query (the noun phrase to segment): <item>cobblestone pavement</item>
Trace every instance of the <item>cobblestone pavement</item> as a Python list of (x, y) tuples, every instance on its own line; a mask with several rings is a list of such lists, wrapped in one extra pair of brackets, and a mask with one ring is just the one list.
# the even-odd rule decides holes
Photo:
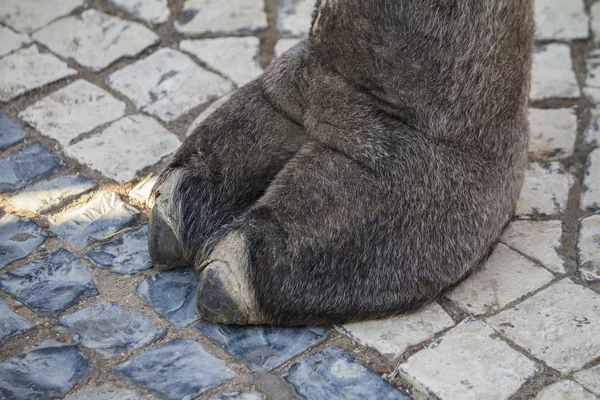
[(271, 60), (298, 41), (308, 29), (313, 0), (99, 0), (0, 0), (0, 393), (7, 399), (65, 398), (73, 399), (284, 399), (298, 397), (310, 399), (597, 399), (600, 393), (600, 108), (600, 50), (600, 2), (577, 0), (536, 0), (537, 38), (531, 95), (530, 163), (515, 217), (484, 268), (439, 301), (411, 315), (338, 327), (295, 329), (221, 326), (198, 321), (195, 315), (195, 275), (191, 270), (156, 273), (147, 254), (147, 202), (154, 175), (187, 134), (232, 92), (261, 73)]

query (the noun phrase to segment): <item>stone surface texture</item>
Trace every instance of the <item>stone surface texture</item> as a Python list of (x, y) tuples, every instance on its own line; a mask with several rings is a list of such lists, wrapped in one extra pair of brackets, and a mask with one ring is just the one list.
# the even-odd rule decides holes
[(165, 121), (174, 120), (193, 108), (215, 99), (229, 92), (234, 87), (231, 83), (218, 75), (208, 71), (193, 62), (191, 58), (184, 54), (169, 48), (162, 48), (146, 58), (111, 74), (106, 80), (109, 86), (128, 97), (141, 110), (155, 115)]
[(77, 63), (94, 71), (100, 71), (121, 58), (135, 56), (143, 50), (159, 41), (159, 37), (152, 31), (140, 24), (120, 19), (92, 9), (85, 11), (80, 15), (68, 17), (55, 22), (33, 34), (33, 38), (64, 58), (74, 59)]
[[(600, 0), (534, 0), (537, 25), (529, 114), (531, 132), (525, 181), (515, 214), (482, 269), (429, 305), (409, 314), (339, 326), (294, 328), (221, 326), (197, 319), (197, 278), (194, 266), (166, 271), (152, 268), (147, 246), (152, 186), (181, 144), (192, 132), (204, 135), (203, 126), (241, 86), (258, 76), (278, 57), (308, 37), (314, 0), (0, 0), (0, 398), (93, 400), (208, 399), (212, 400), (349, 399), (481, 400), (584, 399), (600, 396), (600, 198)], [(321, 0), (334, 6), (339, 0)]]
[(64, 88), (54, 92), (47, 97), (32, 105), (19, 114), (20, 118), (29, 124), (42, 134), (58, 141), (61, 145), (66, 146), (81, 134), (90, 131), (98, 126), (117, 119), (124, 116), (126, 104), (118, 100), (102, 89), (84, 80), (77, 80)]

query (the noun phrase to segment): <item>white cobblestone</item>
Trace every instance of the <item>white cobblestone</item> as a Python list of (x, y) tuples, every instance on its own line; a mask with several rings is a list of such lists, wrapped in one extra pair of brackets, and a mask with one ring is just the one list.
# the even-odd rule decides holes
[(579, 256), (580, 272), (583, 279), (587, 281), (600, 281), (600, 215), (595, 215), (584, 219), (581, 223), (578, 246)]
[(108, 0), (110, 4), (116, 8), (126, 12), (133, 16), (133, 17), (147, 22), (151, 24), (160, 24), (166, 22), (170, 16), (170, 11), (168, 7), (167, 0)]
[(535, 374), (538, 368), (535, 363), (513, 349), (497, 337), (492, 329), (483, 322), (470, 319), (466, 319), (427, 348), (410, 357), (407, 362), (400, 366), (401, 373), (409, 381), (422, 389), (431, 391), (444, 400), (494, 399), (499, 400), (507, 399)]
[(586, 364), (600, 356), (600, 335), (596, 335), (600, 328), (600, 295), (587, 288), (576, 284), (567, 278), (547, 288), (512, 308), (488, 319), (489, 324), (537, 358), (545, 362), (551, 367), (563, 373), (568, 373), (581, 368)]
[(150, 174), (144, 178), (130, 191), (129, 195), (131, 198), (143, 203), (151, 207), (150, 200), (151, 192), (153, 187), (157, 180), (158, 176), (154, 174)]
[(600, 103), (600, 50), (593, 50), (585, 53), (585, 60), (587, 71), (585, 85), (583, 90), (585, 95), (594, 103)]
[(530, 109), (529, 113), (530, 129), (529, 154), (534, 157), (543, 157), (547, 159), (558, 159), (567, 157), (573, 154), (574, 147), (577, 133), (577, 118), (573, 109), (569, 109)]
[(0, 96), (0, 101), (7, 101), (31, 90), (59, 80), (63, 78), (77, 74), (77, 71), (68, 67), (66, 63), (60, 60), (52, 54), (45, 52), (40, 52), (36, 45), (33, 45), (17, 51), (0, 59)]
[(0, 25), (0, 57), (1, 57), (13, 51), (31, 43), (31, 41), (28, 35), (13, 32), (11, 29)]
[(568, 193), (570, 188), (574, 182), (573, 176), (565, 170), (563, 165), (557, 162), (540, 163), (534, 162), (526, 169), (525, 177), (519, 200), (516, 207), (516, 215), (525, 217), (529, 217), (541, 215), (554, 215), (559, 214), (565, 211), (568, 199)]
[(125, 114), (126, 105), (112, 96), (104, 90), (84, 80), (78, 80), (51, 94), (19, 113), (20, 118), (35, 128), (44, 135), (54, 139), (64, 146), (66, 146), (81, 134), (88, 132), (100, 125), (116, 120)]
[(81, 65), (95, 71), (100, 71), (121, 58), (135, 56), (148, 47), (156, 43), (160, 40), (157, 35), (141, 24), (123, 20), (92, 9), (84, 12), (79, 16), (68, 17), (55, 22), (35, 33), (33, 38), (65, 58), (71, 58)]
[(380, 320), (360, 322), (343, 325), (341, 328), (343, 332), (365, 345), (373, 348), (385, 356), (394, 359), (401, 355), (407, 348), (430, 339), (443, 330), (451, 327), (455, 324), (448, 314), (436, 303), (432, 303), (411, 314)]
[(185, 40), (180, 43), (180, 49), (192, 54), (212, 68), (233, 80), (236, 85), (241, 86), (256, 78), (262, 74), (263, 70), (260, 64), (260, 40), (256, 37), (244, 37), (242, 38), (230, 37), (228, 38), (202, 39), (200, 40)]
[(571, 0), (567, 1), (561, 0), (535, 0), (536, 32), (536, 40), (561, 40), (584, 39), (588, 37), (588, 17), (585, 12), (584, 4), (583, 0)]
[(69, 13), (76, 8), (83, 5), (85, 0), (55, 0), (51, 1), (45, 0), (2, 0), (0, 3), (0, 22), (4, 23), (21, 32), (31, 32), (44, 26), (50, 22)]
[(562, 380), (551, 385), (544, 389), (536, 396), (536, 400), (597, 400), (597, 397), (587, 391), (580, 385), (574, 382), (567, 380)]
[(274, 57), (277, 58), (284, 54), (285, 52), (303, 40), (304, 39), (288, 38), (284, 38), (278, 40), (274, 49)]
[(593, 147), (600, 147), (600, 109), (590, 109), (590, 123), (586, 129), (585, 136), (585, 142), (588, 146)]
[(504, 232), (501, 241), (522, 253), (538, 261), (552, 271), (558, 273), (565, 273), (565, 262), (562, 252), (562, 222), (556, 221), (515, 221), (510, 224)]
[(199, 115), (192, 123), (188, 129), (186, 136), (191, 135), (198, 126), (203, 122), (214, 112), (230, 98), (232, 94), (229, 94), (219, 99), (214, 102)]
[(288, 34), (298, 36), (307, 36), (311, 27), (312, 15), (315, 1), (311, 0), (280, 0), (279, 12), (277, 20), (277, 29), (279, 33)]
[(574, 376), (575, 380), (584, 386), (588, 390), (600, 396), (600, 365), (575, 373)]
[(596, 2), (595, 2), (591, 5), (590, 12), (591, 22), (591, 26), (592, 34), (593, 34), (596, 41), (600, 40), (600, 3)]
[(266, 14), (264, 8), (264, 4), (263, 0), (228, 0), (226, 3), (218, 0), (188, 0), (184, 3), (184, 7), (180, 18), (175, 24), (175, 29), (179, 32), (184, 34), (231, 33), (251, 33), (261, 31), (268, 27)]
[[(500, 242), (484, 266), (464, 281), (447, 295), (450, 299), (460, 307), (475, 315), (496, 311), (504, 307), (510, 303), (550, 282), (554, 277), (551, 273), (533, 263)], [(514, 284), (516, 279), (519, 284)]]
[(170, 48), (162, 48), (146, 58), (115, 72), (106, 79), (107, 83), (114, 89), (129, 97), (139, 109), (154, 114), (166, 121), (170, 121), (182, 115), (193, 108), (222, 96), (233, 89), (233, 85), (223, 78), (198, 66), (186, 55)]
[(581, 210), (592, 209), (600, 209), (600, 147), (590, 153), (587, 159), (583, 191), (581, 198)]
[(550, 44), (535, 49), (533, 60), (532, 80), (530, 98), (536, 100), (551, 98), (575, 99), (580, 97), (580, 90), (575, 75), (571, 58), (571, 54), (569, 46), (565, 44)]
[(101, 133), (91, 137), (65, 148), (65, 152), (70, 156), (109, 177), (118, 181), (127, 181), (135, 177), (137, 172), (148, 166), (155, 164), (178, 148), (181, 143), (177, 137), (168, 131), (152, 118), (141, 115), (132, 115), (121, 119), (113, 123)]

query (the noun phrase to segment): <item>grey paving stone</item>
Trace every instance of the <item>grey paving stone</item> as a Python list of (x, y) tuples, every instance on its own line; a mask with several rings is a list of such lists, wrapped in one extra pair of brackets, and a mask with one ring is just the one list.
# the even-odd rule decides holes
[(102, 302), (85, 309), (60, 317), (56, 329), (70, 334), (76, 342), (80, 343), (89, 348), (111, 354), (118, 352), (129, 351), (145, 347), (154, 342), (164, 334), (165, 330), (160, 330), (155, 327), (151, 318), (141, 314), (134, 309), (121, 307), (109, 302)]
[(430, 339), (443, 330), (454, 326), (454, 322), (446, 312), (436, 303), (432, 303), (411, 314), (379, 320), (359, 322), (343, 325), (342, 331), (362, 344), (373, 348), (385, 356), (394, 359), (398, 357), (409, 347)]
[(567, 380), (562, 380), (545, 388), (536, 396), (535, 400), (597, 400), (598, 398), (593, 394), (587, 391), (580, 385), (574, 382)]
[(587, 160), (584, 180), (583, 185), (583, 190), (581, 198), (581, 210), (595, 210), (600, 208), (600, 148), (592, 151), (589, 155)]
[(235, 357), (244, 361), (252, 371), (257, 372), (269, 371), (283, 364), (309, 348), (317, 345), (326, 339), (328, 333), (322, 328), (282, 328), (270, 326), (250, 326), (246, 327), (227, 325), (214, 324), (206, 322), (200, 322), (197, 326), (200, 331)]
[(282, 34), (287, 34), (297, 36), (308, 36), (312, 20), (312, 13), (315, 6), (315, 2), (311, 0), (279, 0), (279, 12), (277, 18), (277, 31)]
[(592, 33), (597, 43), (600, 38), (600, 4), (596, 2), (594, 2), (591, 6), (590, 8), (591, 26)]
[(0, 25), (0, 57), (1, 57), (23, 46), (32, 43), (28, 35), (16, 33), (9, 28)]
[(256, 392), (241, 393), (225, 393), (213, 395), (209, 400), (263, 400), (266, 398), (263, 394)]
[(536, 40), (561, 40), (584, 39), (588, 37), (588, 27), (589, 21), (585, 11), (585, 3), (581, 0), (574, 0), (565, 2), (564, 0), (535, 0), (536, 32)]
[(505, 400), (509, 398), (526, 382), (531, 379), (538, 369), (536, 364), (501, 340), (490, 327), (483, 322), (467, 318), (425, 349), (418, 352), (400, 366), (400, 371), (404, 378), (420, 389), (432, 392), (444, 400), (489, 399)]
[(0, 392), (6, 400), (24, 400), (58, 398), (67, 394), (79, 380), (93, 371), (86, 356), (77, 346), (56, 344), (48, 346), (41, 345), (32, 350), (14, 355), (0, 364)]
[(108, 85), (131, 99), (138, 109), (142, 110), (155, 115), (165, 121), (170, 121), (175, 119), (194, 108), (222, 96), (232, 90), (233, 84), (216, 74), (202, 68), (192, 61), (187, 55), (169, 48), (162, 48), (148, 57), (113, 73), (105, 79)]
[[(460, 307), (473, 314), (477, 315), (499, 310), (508, 304), (549, 283), (554, 277), (550, 272), (536, 265), (524, 257), (501, 243), (496, 246), (494, 251), (482, 268), (477, 271), (448, 294), (449, 298)], [(515, 284), (515, 279), (518, 279), (519, 284)]]
[(230, 37), (226, 38), (221, 38), (194, 40), (184, 40), (179, 44), (180, 49), (194, 55), (213, 69), (218, 71), (232, 80), (236, 85), (241, 86), (253, 80), (262, 74), (263, 70), (260, 64), (260, 40), (256, 37)]
[(138, 183), (129, 193), (129, 197), (143, 203), (148, 206), (152, 206), (151, 201), (151, 193), (154, 186), (158, 178), (158, 176), (154, 174), (149, 174)]
[(578, 372), (574, 374), (574, 378), (588, 390), (600, 396), (600, 365)]
[(531, 100), (540, 100), (550, 98), (554, 98), (575, 99), (580, 97), (580, 90), (574, 72), (569, 45), (564, 44), (548, 44), (548, 45), (537, 47), (534, 52), (533, 63), (531, 91), (530, 96)]
[(252, 33), (264, 30), (268, 27), (266, 14), (264, 8), (264, 2), (260, 0), (230, 0), (225, 3), (211, 0), (186, 0), (179, 20), (175, 22), (175, 28), (179, 33), (188, 34), (207, 34)]
[(94, 180), (81, 175), (67, 175), (53, 178), (49, 180), (40, 182), (30, 186), (15, 196), (9, 199), (10, 203), (16, 207), (40, 213), (44, 213), (49, 211), (64, 204), (70, 200), (97, 187), (97, 182)]
[(83, 5), (85, 0), (54, 0), (51, 2), (43, 0), (3, 0), (0, 3), (0, 22), (4, 23), (21, 32), (31, 32), (62, 16), (66, 15), (76, 8)]
[(169, 399), (177, 400), (194, 398), (227, 380), (234, 378), (235, 374), (225, 366), (223, 362), (206, 352), (200, 344), (189, 340), (175, 339), (162, 346), (148, 351), (143, 354), (113, 368), (115, 372), (135, 382), (145, 388)]
[(560, 273), (565, 273), (565, 262), (562, 249), (562, 225), (561, 221), (556, 220), (552, 221), (514, 221), (506, 228), (501, 239), (502, 242), (524, 254), (538, 261), (553, 272)]
[(13, 145), (20, 142), (25, 138), (25, 134), (21, 126), (14, 122), (3, 113), (0, 113), (0, 151), (4, 150)]
[(142, 282), (137, 286), (135, 292), (139, 296), (171, 323), (178, 327), (183, 327), (188, 325), (197, 320), (196, 312), (197, 290), (197, 278), (195, 272), (191, 269), (183, 269), (185, 270), (164, 271), (152, 276), (146, 276)]
[(12, 336), (35, 328), (35, 325), (30, 322), (13, 311), (8, 307), (2, 298), (0, 298), (0, 342)]
[(381, 379), (378, 375), (366, 368), (342, 349), (335, 347), (328, 347), (291, 366), (289, 370), (283, 377), (286, 381), (292, 385), (300, 398), (309, 399), (324, 399), (333, 400), (337, 399), (356, 400), (376, 399), (380, 400), (389, 399), (399, 400), (403, 399), (407, 400), (412, 399), (409, 395)]
[(140, 395), (133, 390), (119, 389), (109, 384), (98, 387), (82, 390), (64, 399), (66, 400), (150, 400), (147, 397)]
[(79, 248), (84, 248), (92, 242), (92, 239), (101, 240), (109, 237), (132, 223), (136, 218), (139, 213), (137, 209), (123, 202), (116, 193), (108, 192), (103, 192), (96, 194), (89, 202), (51, 220), (51, 230), (55, 233)]
[(530, 353), (535, 357), (544, 361), (551, 367), (565, 374), (581, 368), (586, 364), (600, 356), (600, 337), (596, 334), (600, 329), (600, 296), (591, 290), (576, 284), (567, 278), (538, 293), (512, 308), (488, 319), (489, 324)]
[(102, 132), (65, 148), (65, 152), (70, 156), (94, 169), (99, 171), (106, 176), (121, 182), (127, 181), (134, 178), (139, 171), (158, 162), (163, 158), (175, 151), (182, 144), (177, 137), (160, 125), (157, 121), (150, 117), (142, 115), (130, 115), (113, 123)]
[(40, 143), (37, 142), (32, 145), (22, 149), (16, 152), (0, 158), (0, 193), (4, 193), (14, 191), (20, 189), (29, 184), (37, 181), (53, 173), (58, 172), (66, 167), (65, 163)]
[(0, 270), (13, 261), (27, 257), (34, 249), (44, 241), (47, 236), (37, 224), (29, 219), (10, 214), (5, 214), (0, 220)]
[(585, 85), (583, 90), (585, 95), (594, 103), (600, 103), (600, 50), (592, 50), (585, 53), (585, 60), (587, 71)]
[(590, 109), (590, 123), (586, 129), (585, 136), (585, 142), (588, 146), (593, 147), (600, 147), (600, 109)]
[(108, 0), (110, 4), (117, 8), (130, 14), (135, 18), (145, 21), (151, 24), (160, 24), (166, 22), (170, 16), (170, 11), (168, 7), (167, 0)]
[(66, 146), (81, 134), (88, 132), (101, 125), (115, 120), (122, 117), (125, 113), (126, 105), (112, 96), (104, 90), (84, 80), (80, 79), (63, 88), (56, 91), (19, 113), (19, 117), (44, 135), (56, 140), (62, 145)]
[(148, 250), (148, 225), (136, 228), (124, 234), (112, 241), (101, 245), (91, 250), (84, 256), (89, 260), (97, 267), (103, 269), (107, 269), (122, 275), (133, 274), (150, 268), (152, 264)]
[(529, 109), (529, 115), (530, 127), (531, 131), (529, 145), (529, 154), (535, 158), (555, 159), (559, 159), (567, 157), (573, 154), (577, 132), (577, 118), (573, 109)]
[(579, 257), (579, 270), (583, 279), (589, 282), (600, 281), (600, 215), (593, 215), (581, 221), (581, 226), (578, 243)]
[(0, 276), (0, 288), (11, 294), (24, 304), (41, 316), (48, 315), (57, 316), (80, 299), (98, 294), (91, 276), (83, 264), (72, 254), (65, 250), (59, 250), (46, 257), (34, 260), (15, 270)]
[(229, 94), (219, 99), (214, 102), (199, 115), (193, 122), (185, 135), (190, 136), (194, 132), (196, 128), (202, 124), (206, 119), (220, 107), (229, 100), (232, 94)]
[(525, 173), (525, 177), (521, 192), (520, 197), (517, 203), (515, 214), (519, 216), (527, 218), (539, 216), (554, 215), (560, 214), (566, 210), (568, 195), (570, 188), (574, 182), (574, 178), (570, 173), (566, 171), (563, 165), (557, 162), (542, 162), (544, 163), (533, 162), (529, 166)]
[(31, 35), (35, 40), (45, 45), (53, 51), (65, 58), (73, 59), (79, 64), (88, 68), (93, 71), (100, 71), (119, 59), (123, 57), (133, 57), (148, 47), (159, 42), (160, 38), (153, 32), (141, 24), (128, 21), (91, 9), (84, 11), (80, 16), (72, 16), (59, 20)]
[(291, 38), (283, 38), (278, 40), (275, 46), (274, 51), (274, 57), (277, 58), (284, 54), (287, 51), (297, 44), (301, 42), (303, 39)]
[(30, 46), (16, 51), (0, 59), (0, 70), (4, 72), (0, 76), (0, 102), (6, 102), (22, 94), (45, 85), (76, 74), (78, 73), (75, 69), (69, 68), (67, 64), (48, 52), (42, 51), (35, 45)]

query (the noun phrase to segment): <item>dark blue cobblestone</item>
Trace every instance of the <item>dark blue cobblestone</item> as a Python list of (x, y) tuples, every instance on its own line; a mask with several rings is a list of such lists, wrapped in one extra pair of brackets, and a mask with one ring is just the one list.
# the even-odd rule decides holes
[(291, 366), (288, 373), (284, 375), (284, 379), (293, 386), (299, 397), (303, 399), (354, 400), (411, 400), (410, 396), (382, 379), (376, 374), (365, 367), (342, 349), (334, 347), (328, 347)]
[(26, 218), (24, 218), (14, 215), (8, 214), (0, 218), (0, 269), (4, 268), (5, 266), (14, 261), (28, 256), (37, 246), (43, 242), (47, 235), (43, 231), (36, 223)]
[(263, 394), (256, 392), (250, 392), (246, 393), (225, 393), (213, 395), (209, 400), (263, 400), (266, 398)]
[(235, 357), (244, 361), (252, 371), (261, 372), (272, 370), (312, 347), (322, 342), (327, 336), (326, 330), (322, 328), (282, 328), (270, 326), (249, 326), (245, 327), (239, 326), (213, 324), (206, 322), (200, 322), (197, 326), (200, 331)]
[(111, 385), (104, 385), (99, 387), (82, 390), (75, 394), (64, 399), (67, 400), (149, 400), (148, 398), (139, 394), (132, 390), (117, 389)]
[(33, 329), (36, 326), (10, 309), (6, 304), (2, 298), (0, 298), (0, 341), (8, 338), (16, 334)]
[(15, 270), (0, 276), (0, 288), (8, 292), (41, 316), (46, 315), (57, 316), (63, 311), (82, 298), (98, 294), (97, 290), (88, 271), (74, 255), (65, 250), (59, 250), (46, 257), (34, 260)]
[(25, 138), (25, 134), (21, 126), (10, 119), (4, 113), (0, 113), (0, 151), (4, 150), (13, 145), (21, 141)]
[(39, 347), (27, 352), (19, 353), (0, 364), (0, 392), (6, 400), (28, 400), (54, 398), (62, 397), (70, 391), (81, 378), (93, 371), (86, 356), (77, 346), (51, 344), (47, 346), (43, 343)]
[(134, 381), (139, 385), (171, 400), (187, 400), (192, 399), (226, 381), (236, 376), (231, 370), (227, 369), (222, 361), (214, 357), (205, 351), (200, 344), (189, 340), (181, 339), (174, 339), (161, 347), (153, 349), (124, 363), (113, 368), (115, 372)]
[(48, 149), (39, 143), (36, 143), (16, 152), (0, 158), (0, 193), (10, 192), (20, 189), (49, 175), (65, 168), (65, 163), (55, 155)]
[(128, 232), (111, 242), (100, 245), (87, 253), (85, 257), (93, 263), (97, 268), (106, 269), (123, 275), (130, 274), (134, 274), (142, 270), (150, 268), (152, 264), (148, 250), (148, 226), (143, 226), (135, 229)]
[(136, 288), (136, 293), (166, 319), (174, 325), (178, 327), (183, 327), (188, 325), (196, 320), (197, 279), (194, 271), (190, 269), (185, 270), (165, 271), (155, 275), (147, 276), (144, 279)]
[(118, 351), (129, 351), (144, 347), (154, 342), (163, 335), (166, 331), (156, 329), (151, 318), (143, 315), (134, 309), (121, 307), (109, 302), (103, 302), (90, 307), (59, 318), (57, 329), (71, 334), (76, 342), (80, 343), (89, 348), (113, 354)]

